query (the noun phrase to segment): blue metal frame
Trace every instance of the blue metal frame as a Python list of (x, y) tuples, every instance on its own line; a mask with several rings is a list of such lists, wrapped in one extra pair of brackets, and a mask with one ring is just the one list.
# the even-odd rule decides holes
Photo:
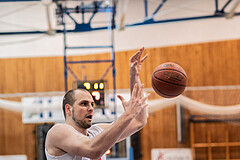
[[(162, 2), (160, 3), (152, 14), (151, 19), (156, 15), (156, 14), (162, 7), (167, 0), (162, 0)], [(148, 14), (148, 0), (144, 0), (144, 4), (145, 14), (145, 19), (149, 19)]]
[(224, 13), (224, 9), (228, 6), (228, 3), (229, 5), (231, 1), (232, 3), (232, 0), (228, 0), (224, 6), (223, 6), (221, 10), (218, 9), (218, 0), (215, 0), (215, 5), (216, 9), (215, 14), (222, 13)]
[[(72, 74), (75, 79), (78, 80), (78, 78), (71, 69), (68, 65), (69, 64), (90, 63), (111, 63), (112, 65), (113, 88), (114, 100), (115, 102), (116, 90), (116, 79), (115, 60), (115, 55), (113, 39), (113, 31), (115, 24), (115, 5), (115, 2), (113, 6), (103, 7), (101, 7), (101, 12), (103, 12), (103, 8), (105, 9), (105, 13), (110, 14), (111, 14), (111, 18), (110, 16), (107, 28), (111, 34), (111, 45), (93, 46), (68, 46), (67, 43), (67, 35), (68, 31), (66, 30), (65, 17), (66, 16), (70, 17), (74, 22), (76, 25), (75, 30), (72, 32), (86, 31), (89, 29), (94, 29), (89, 26), (93, 17), (99, 10), (100, 9), (96, 9), (103, 3), (98, 3), (94, 8), (88, 7), (84, 9), (82, 6), (77, 8), (77, 10), (73, 10), (72, 8), (62, 8), (62, 6), (57, 7), (59, 8), (58, 13), (62, 20), (61, 24), (63, 25), (63, 34), (64, 36), (63, 40), (64, 44), (64, 59), (63, 57), (64, 63), (64, 71), (65, 87), (65, 91), (69, 90), (68, 89), (68, 71)], [(94, 60), (74, 61), (68, 61), (67, 58), (67, 50), (78, 49), (88, 49), (101, 48), (110, 48), (111, 50), (111, 59), (101, 60)], [(87, 23), (84, 22), (84, 16), (82, 19), (82, 23), (80, 24), (76, 22), (74, 18), (69, 14), (74, 13), (81, 13), (83, 17), (84, 15), (84, 11), (94, 12)], [(114, 105), (114, 111), (116, 114), (116, 102)], [(117, 118), (115, 113), (115, 119)]]
[[(72, 71), (68, 65), (68, 64), (87, 63), (112, 63), (113, 73), (112, 71), (113, 79), (113, 86), (114, 90), (116, 90), (115, 73), (115, 55), (113, 43), (113, 38), (111, 40), (111, 45), (93, 46), (67, 46), (66, 40), (67, 38), (66, 34), (69, 32), (66, 30), (65, 19), (65, 15), (66, 15), (72, 19), (76, 25), (74, 32), (85, 31), (87, 31), (90, 27), (90, 29), (94, 29), (89, 26), (94, 15), (98, 12), (112, 13), (112, 18), (107, 27), (110, 31), (113, 32), (114, 27), (113, 29), (114, 24), (111, 24), (114, 22), (115, 12), (115, 6), (101, 7), (102, 2), (98, 2), (97, 4), (96, 2), (94, 7), (89, 7), (88, 5), (85, 9), (82, 5), (74, 9), (72, 8), (64, 8), (58, 4), (58, 8), (57, 12), (59, 16), (61, 16), (63, 28), (64, 42), (64, 67), (65, 87), (65, 91), (69, 90), (68, 89), (68, 70)], [(92, 60), (82, 61), (68, 61), (67, 58), (67, 50), (70, 49), (87, 49), (100, 48), (110, 48), (111, 50), (111, 60), (96, 60), (90, 61)], [(77, 23), (73, 17), (72, 18), (71, 13), (79, 13), (83, 14), (85, 11), (88, 12), (93, 12), (93, 13), (90, 19), (87, 24), (88, 26), (86, 30), (86, 23), (84, 23), (84, 18), (82, 18), (82, 22), (81, 24)], [(70, 72), (75, 78), (76, 76), (72, 73), (74, 72)]]
[[(144, 25), (155, 24), (163, 23), (176, 22), (182, 21), (195, 20), (203, 19), (216, 18), (220, 18), (224, 17), (223, 13), (222, 15), (213, 14), (215, 15), (199, 16), (194, 17), (180, 18), (172, 19), (160, 20), (156, 21), (152, 19), (144, 20), (146, 21), (130, 24), (126, 24), (125, 27), (131, 27)], [(240, 12), (234, 14), (235, 16), (239, 16), (240, 14)]]
[[(106, 12), (115, 13), (115, 8), (110, 6), (106, 9), (105, 7), (100, 7), (101, 3), (97, 3), (95, 7), (89, 7), (85, 8), (82, 6), (77, 7), (79, 8), (67, 8), (60, 12), (61, 11), (56, 12), (61, 16), (62, 15), (64, 11), (66, 15), (74, 21), (75, 25), (75, 29), (71, 30), (66, 30), (68, 29), (62, 30), (56, 30), (55, 33), (64, 33), (64, 32), (68, 33), (93, 31), (110, 29), (109, 28), (109, 26), (97, 27), (91, 27), (92, 20), (96, 13), (101, 12)], [(155, 20), (153, 19), (157, 12), (159, 12), (162, 7), (167, 0), (162, 0), (162, 1), (157, 7), (151, 16), (148, 16), (148, 0), (144, 0), (145, 12), (145, 16), (143, 21), (141, 22), (134, 23), (130, 24), (126, 24), (125, 27), (131, 27), (144, 25), (155, 24), (174, 22), (193, 20), (205, 19), (214, 18), (220, 18), (224, 17), (225, 14), (224, 9), (229, 5), (232, 0), (227, 0), (227, 1), (224, 6), (220, 9), (219, 8), (218, 4), (218, 0), (215, 0), (215, 10), (214, 14), (210, 15), (199, 16), (182, 18), (178, 18), (162, 20)], [(71, 17), (71, 13), (75, 13), (76, 12), (82, 13), (83, 17), (85, 12), (92, 13), (92, 15), (88, 21), (89, 22), (84, 22), (84, 18), (83, 18), (82, 23), (78, 23)], [(18, 31), (16, 32), (0, 32), (0, 35), (12, 35), (31, 34), (48, 34), (48, 31)], [(116, 28), (115, 23), (112, 23), (112, 24), (111, 28), (115, 29)], [(233, 15), (238, 16), (239, 16), (240, 12), (238, 12)], [(63, 7), (58, 6), (59, 8), (57, 9), (61, 9)], [(99, 46), (94, 47), (98, 49)], [(76, 47), (75, 47), (77, 49), (81, 49)], [(22, 1), (20, 0), (15, 0), (18, 1)], [(108, 47), (107, 45), (106, 48)]]
[[(84, 3), (81, 4), (83, 5), (80, 5), (74, 8), (63, 8), (62, 5), (57, 3), (57, 8), (56, 12), (57, 16), (61, 16), (63, 14), (67, 15), (75, 24), (75, 29), (73, 30), (69, 30), (66, 32), (79, 32), (97, 30), (108, 29), (108, 26), (102, 27), (96, 27), (94, 28), (91, 26), (92, 20), (96, 14), (97, 13), (114, 13), (115, 11), (115, 6), (102, 7), (103, 1), (95, 1), (92, 6), (84, 6)], [(70, 15), (73, 13), (81, 13), (82, 15), (82, 21), (83, 22), (79, 23)], [(89, 18), (88, 22), (85, 22), (85, 13), (92, 13), (91, 17)], [(113, 22), (112, 25), (115, 25)], [(115, 26), (112, 27), (115, 28)]]

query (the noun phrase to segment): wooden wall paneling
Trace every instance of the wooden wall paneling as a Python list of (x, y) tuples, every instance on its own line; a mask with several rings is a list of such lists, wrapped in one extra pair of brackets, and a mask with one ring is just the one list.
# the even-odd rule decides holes
[(64, 77), (63, 62), (63, 58), (59, 57), (39, 57), (37, 58), (32, 58), (30, 59), (31, 73), (31, 79), (33, 79), (29, 85), (32, 83), (33, 87), (32, 86), (32, 91), (38, 92), (57, 91), (63, 91), (64, 89)]
[(204, 76), (203, 72), (198, 72), (202, 70), (203, 66), (201, 59), (202, 51), (202, 46), (200, 45), (195, 45), (197, 46), (191, 45), (187, 46), (189, 47), (185, 47), (186, 49), (186, 51), (184, 51), (186, 55), (185, 60), (186, 58), (185, 63), (186, 63), (184, 69), (186, 72), (188, 78), (187, 82), (187, 86), (201, 86), (204, 85), (197, 80), (202, 79)]
[(5, 110), (4, 113), (4, 121), (5, 139), (5, 154), (7, 155), (20, 154), (24, 153), (25, 149), (24, 134), (24, 127), (21, 120), (21, 114), (17, 112), (9, 111)]
[(136, 52), (137, 50), (132, 51), (132, 50), (130, 51), (125, 51), (117, 52), (116, 55), (116, 78), (117, 88), (122, 88), (129, 89), (129, 83), (130, 85), (129, 76), (129, 59), (132, 55), (132, 54)]
[[(160, 66), (158, 59), (159, 56), (157, 55), (156, 48), (152, 48), (154, 49), (145, 49), (145, 53), (147, 53), (144, 55), (148, 54), (148, 56), (146, 60), (144, 62), (143, 66), (145, 69), (146, 67), (145, 72), (141, 72), (141, 73), (145, 79), (144, 81), (143, 79), (144, 85), (144, 87), (147, 88), (151, 88), (152, 86), (152, 75), (155, 69), (159, 64)], [(142, 58), (144, 56), (143, 54)]]
[[(63, 90), (63, 84), (58, 82), (62, 82), (63, 76), (64, 76), (63, 72), (63, 68), (57, 65), (58, 59), (55, 57), (48, 57), (46, 58), (40, 58), (42, 59), (41, 68), (41, 75), (39, 75), (43, 77), (44, 78), (37, 77), (40, 78), (42, 81), (42, 87), (41, 92), (54, 91), (59, 91), (59, 89)], [(62, 74), (60, 74), (59, 70), (62, 69)]]
[[(77, 77), (79, 80), (83, 80), (83, 75), (88, 73), (87, 69), (89, 68), (87, 66), (90, 64), (84, 64), (77, 63), (75, 64), (68, 64), (68, 66)], [(67, 59), (67, 61), (76, 61), (89, 60), (87, 56), (68, 56)], [(72, 75), (70, 71), (66, 72), (68, 73), (68, 79), (67, 77), (68, 85), (68, 89), (72, 89), (73, 85), (73, 82), (76, 81), (75, 77)], [(64, 74), (64, 70), (63, 57), (62, 59), (62, 67), (63, 65), (62, 69), (63, 81), (63, 85), (65, 85)], [(83, 64), (86, 67), (84, 68), (82, 68)], [(87, 80), (89, 75), (86, 75), (87, 78)], [(65, 86), (64, 89), (62, 90), (65, 90)]]
[[(112, 66), (112, 63), (108, 63), (110, 62), (106, 63), (99, 63), (94, 69), (95, 72), (94, 73), (95, 77), (94, 75), (95, 80), (101, 79), (106, 73), (106, 77), (105, 75), (104, 80), (107, 80), (107, 84), (106, 84), (107, 86), (105, 87), (109, 88), (113, 88), (113, 84), (112, 71), (112, 67), (109, 69), (110, 66)], [(103, 54), (99, 56), (98, 56), (96, 60), (103, 60), (107, 59), (109, 60), (111, 59), (111, 55), (110, 53), (106, 53), (104, 54)]]
[(17, 86), (18, 80), (17, 82), (18, 72), (17, 67), (16, 62), (17, 64), (17, 59), (8, 59), (4, 61), (6, 67), (5, 68), (5, 74), (3, 75), (5, 78), (5, 87), (3, 89), (3, 93), (14, 93), (18, 92), (18, 88)]
[[(113, 74), (112, 63), (108, 63), (110, 62), (106, 63), (102, 63), (100, 67), (101, 73), (99, 76), (99, 79), (103, 77), (104, 75), (105, 74), (106, 74), (104, 78), (104, 80), (107, 80), (106, 86), (108, 90), (111, 86), (112, 89), (113, 83), (113, 76), (112, 76)], [(111, 54), (109, 53), (105, 53), (102, 58), (103, 59), (109, 59), (110, 61), (111, 57)], [(116, 58), (116, 55), (115, 56)]]
[(34, 74), (34, 91), (37, 92), (44, 92), (46, 88), (45, 89), (46, 85), (45, 87), (46, 78), (44, 72), (44, 68), (47, 66), (44, 66), (44, 58), (38, 57), (40, 58), (36, 58), (32, 59), (31, 64), (31, 65), (33, 68), (33, 73), (31, 74)]
[[(83, 72), (80, 65), (74, 64), (68, 64), (68, 66), (81, 81), (82, 79), (82, 75), (79, 73), (83, 73)], [(68, 84), (68, 89), (72, 89), (73, 81), (75, 81), (75, 79), (73, 75), (72, 75), (70, 71), (68, 71), (67, 74), (68, 74), (67, 78)], [(68, 56), (67, 59), (67, 61), (75, 61), (76, 59), (76, 57), (74, 56)], [(65, 74), (64, 72), (63, 76), (63, 78)], [(64, 84), (65, 86), (65, 82), (64, 80)], [(64, 89), (65, 91), (65, 88)]]
[[(204, 87), (206, 85), (211, 85), (217, 84), (219, 79), (217, 78), (216, 71), (217, 67), (215, 67), (215, 61), (217, 58), (216, 56), (214, 59), (214, 52), (211, 51), (212, 49), (210, 45), (208, 44), (200, 44), (203, 45), (203, 49), (202, 58), (200, 60), (202, 59), (203, 65), (202, 69), (203, 73), (204, 74), (202, 78), (203, 83)], [(197, 71), (195, 72), (201, 72), (201, 70)]]
[(148, 54), (148, 58), (144, 61), (141, 67), (141, 71), (140, 75), (141, 83), (144, 83), (144, 87), (147, 88), (151, 86), (151, 80), (153, 71), (152, 67), (153, 69), (152, 64), (152, 56), (150, 56), (151, 54), (151, 50), (147, 49), (145, 49), (141, 57), (142, 58), (147, 54)]
[[(104, 74), (111, 63), (101, 62), (103, 63), (83, 63), (69, 64), (69, 65), (76, 76), (81, 80), (83, 80), (85, 76), (87, 80), (97, 80), (101, 79)], [(73, 56), (68, 58), (68, 60), (80, 61), (87, 60), (102, 60), (109, 59), (110, 61), (110, 55), (108, 54), (100, 54), (98, 55), (93, 55), (77, 56)], [(112, 71), (110, 68), (110, 70), (106, 76), (105, 79), (107, 79), (108, 83), (110, 83), (111, 86), (112, 84)], [(68, 80), (69, 84), (68, 82), (69, 87), (71, 87), (74, 80), (76, 79), (70, 74), (72, 73), (68, 72), (69, 79)], [(81, 67), (85, 66), (84, 67), (84, 68)]]
[(64, 91), (64, 67), (63, 58), (61, 57), (57, 57), (57, 62), (55, 64), (55, 68), (58, 70), (55, 70), (55, 74), (56, 72), (58, 76), (56, 77), (55, 78), (58, 83), (56, 84), (59, 84), (55, 87), (57, 87), (56, 90), (59, 91)]
[(5, 64), (5, 60), (4, 59), (0, 59), (0, 69), (1, 67), (0, 71), (0, 75), (3, 75), (1, 76), (0, 77), (0, 93), (3, 93), (4, 92), (5, 84), (5, 79), (6, 81), (5, 74), (5, 70), (6, 72), (5, 66), (6, 68)]
[(17, 74), (15, 73), (12, 74), (16, 74), (15, 83), (17, 84), (15, 84), (18, 89), (19, 94), (20, 93), (25, 92), (32, 92), (34, 87), (33, 84), (34, 86), (34, 74), (32, 74), (32, 72), (30, 62), (32, 60), (24, 58), (21, 58), (17, 60)]
[(26, 154), (28, 158), (28, 160), (34, 160), (36, 156), (37, 152), (36, 154), (35, 148), (36, 144), (35, 139), (35, 126), (37, 125), (33, 124), (25, 124), (24, 127), (24, 140), (25, 144), (24, 149), (25, 147), (24, 154)]
[(121, 89), (122, 88), (128, 88), (130, 87), (129, 74), (129, 59), (131, 56), (130, 52), (131, 53), (136, 53), (133, 51), (121, 51), (116, 53), (116, 59), (115, 57), (116, 63), (115, 62), (116, 72), (116, 84), (117, 88)]
[[(224, 62), (222, 70), (223, 74), (226, 74), (230, 76), (223, 76), (223, 80), (227, 82), (224, 82), (230, 85), (237, 84), (239, 84), (240, 80), (240, 75), (239, 70), (240, 66), (239, 59), (240, 59), (239, 48), (236, 43), (236, 42), (233, 41), (232, 43), (228, 42), (224, 44), (223, 43), (225, 53), (222, 58), (224, 61)], [(226, 49), (230, 47), (231, 47), (231, 50), (228, 50)], [(239, 43), (238, 44), (239, 46)]]
[(44, 86), (45, 84), (45, 92), (50, 91), (60, 91), (64, 90), (64, 79), (63, 62), (63, 58), (57, 57), (47, 57), (49, 58), (44, 58), (43, 65), (43, 72), (44, 75), (41, 76), (45, 77)]
[[(156, 133), (152, 130), (155, 128), (150, 127), (150, 125), (154, 125), (154, 115), (150, 115), (148, 118), (148, 122), (146, 126), (142, 129), (140, 133), (141, 141), (141, 149), (142, 159), (149, 159), (147, 158), (151, 156), (151, 148), (152, 150), (151, 143), (151, 138), (153, 137), (152, 134)], [(155, 112), (154, 114), (156, 114)]]
[(221, 106), (235, 105), (240, 103), (240, 94), (239, 96), (240, 91), (238, 90), (200, 90), (198, 91), (187, 91), (183, 94), (186, 96), (196, 100), (200, 102), (212, 105), (223, 105)]
[(0, 129), (1, 127), (0, 132), (0, 155), (3, 155), (5, 152), (5, 145), (6, 147), (5, 143), (5, 139), (6, 135), (5, 136), (5, 131), (4, 120), (5, 122), (4, 115), (4, 109), (0, 109)]
[[(240, 142), (240, 136), (235, 136), (237, 135), (235, 134), (240, 132), (240, 123), (238, 122), (239, 123), (235, 122), (229, 122), (227, 126), (227, 130), (229, 131), (229, 142)], [(230, 158), (234, 159), (234, 158), (236, 159), (240, 157), (240, 146), (236, 146), (234, 147), (230, 147), (229, 150), (230, 154)]]
[(142, 150), (141, 150), (143, 155), (142, 159), (151, 159), (151, 149), (154, 148), (168, 148), (183, 147), (187, 147), (187, 145), (186, 144), (182, 145), (178, 144), (177, 139), (176, 116), (175, 118), (176, 110), (175, 106), (174, 106), (161, 110), (160, 110), (154, 113), (149, 116), (147, 125), (145, 126), (141, 132), (141, 146)]

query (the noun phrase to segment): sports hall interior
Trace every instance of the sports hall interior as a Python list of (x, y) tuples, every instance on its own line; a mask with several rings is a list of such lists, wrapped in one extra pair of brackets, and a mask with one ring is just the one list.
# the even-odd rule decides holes
[[(37, 131), (38, 125), (51, 125), (55, 122), (23, 123), (22, 108), (11, 108), (16, 102), (21, 103), (23, 97), (29, 97), (63, 95), (67, 85), (70, 90), (77, 76), (82, 80), (84, 76), (88, 80), (98, 80), (104, 76), (107, 88), (111, 92), (115, 88), (120, 95), (122, 90), (129, 92), (129, 57), (142, 47), (146, 47), (142, 56), (149, 54), (142, 66), (140, 77), (146, 92), (150, 92), (149, 103), (149, 115), (147, 124), (143, 129), (131, 137), (131, 145), (133, 149), (133, 158), (139, 160), (158, 160), (162, 157), (153, 158), (153, 149), (172, 149), (174, 154), (179, 153), (179, 149), (188, 149), (186, 155), (191, 155), (191, 159), (200, 160), (240, 160), (240, 48), (240, 9), (239, 0), (232, 1), (224, 0), (170, 0), (166, 1), (148, 0), (123, 0), (117, 1), (116, 20), (116, 27), (109, 33), (114, 35), (112, 40), (107, 29), (91, 30), (66, 33), (68, 44), (87, 46), (92, 45), (102, 45), (109, 44), (113, 40), (114, 47), (107, 49), (87, 49), (77, 50), (67, 53), (67, 61), (100, 61), (112, 58), (112, 51), (114, 50), (115, 71), (116, 75), (114, 83), (111, 63), (98, 63), (68, 64), (74, 74), (68, 70), (67, 83), (64, 71), (64, 33), (27, 33), (29, 31), (49, 31), (54, 32), (54, 29), (63, 30), (63, 26), (57, 26), (56, 5), (53, 1), (19, 1), (15, 2), (7, 1), (0, 2), (0, 100), (0, 159), (12, 155), (26, 155), (27, 160), (41, 159), (38, 152), (39, 141)], [(164, 62), (174, 62), (182, 66), (187, 75), (187, 86), (184, 92), (171, 103), (171, 98), (162, 98), (153, 91), (151, 80), (154, 69)], [(80, 0), (72, 2), (61, 1), (61, 3), (72, 3), (79, 6), (85, 3), (91, 4), (95, 0)], [(50, 3), (50, 15), (51, 21), (46, 18), (46, 7)], [(161, 5), (154, 21), (150, 18), (152, 14)], [(150, 21), (146, 20), (146, 9), (144, 5), (148, 4), (148, 17)], [(95, 19), (107, 18), (106, 15), (99, 16)], [(56, 25), (49, 26), (48, 21)], [(221, 10), (226, 4), (225, 12)], [(103, 5), (109, 1), (103, 0)], [(108, 5), (112, 5), (112, 0)], [(138, 26), (136, 22), (141, 22)]]

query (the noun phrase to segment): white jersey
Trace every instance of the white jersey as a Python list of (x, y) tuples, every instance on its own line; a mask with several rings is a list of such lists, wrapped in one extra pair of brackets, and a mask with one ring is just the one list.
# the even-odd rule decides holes
[[(67, 153), (63, 154), (65, 155), (57, 156), (50, 155), (47, 151), (45, 147), (45, 152), (47, 159), (48, 160), (92, 160), (89, 158), (87, 158), (74, 155)], [(88, 130), (87, 128), (88, 137), (91, 139), (103, 131), (101, 128), (95, 125), (92, 125)], [(106, 156), (105, 154), (98, 160), (106, 160)], [(77, 130), (76, 131), (79, 133)]]

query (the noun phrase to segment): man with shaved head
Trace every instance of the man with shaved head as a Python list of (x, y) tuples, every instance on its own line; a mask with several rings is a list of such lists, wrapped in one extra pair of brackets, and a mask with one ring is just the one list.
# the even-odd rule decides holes
[(132, 56), (129, 61), (130, 81), (131, 99), (127, 101), (120, 95), (116, 95), (121, 101), (125, 111), (120, 117), (110, 124), (104, 123), (96, 124), (92, 125), (92, 121), (94, 110), (94, 101), (91, 95), (87, 90), (81, 89), (74, 89), (67, 91), (63, 99), (63, 105), (62, 105), (65, 118), (65, 124), (56, 124), (49, 130), (46, 138), (45, 149), (46, 156), (48, 160), (92, 160), (90, 159), (106, 160), (105, 152), (109, 149), (116, 143), (121, 141), (143, 128), (147, 122), (147, 117), (146, 108), (148, 105), (146, 101), (150, 94), (143, 96), (143, 84), (141, 84), (139, 76), (142, 62), (147, 58), (147, 55), (141, 58), (144, 48), (142, 48)]

